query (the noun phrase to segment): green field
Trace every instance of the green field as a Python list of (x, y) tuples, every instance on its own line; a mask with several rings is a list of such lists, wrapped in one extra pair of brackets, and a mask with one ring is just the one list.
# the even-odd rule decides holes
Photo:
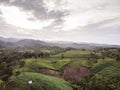
[(53, 55), (53, 57), (61, 57), (61, 54), (64, 54), (64, 57), (67, 58), (83, 58), (87, 56), (89, 53), (90, 55), (90, 51), (86, 51), (78, 50), (71, 50), (69, 51), (65, 51), (67, 52), (60, 53), (56, 55)]
[[(15, 82), (15, 86), (14, 90), (73, 90), (70, 83), (65, 81), (65, 80), (58, 78), (46, 75), (44, 75), (36, 73), (24, 72), (26, 73), (22, 73), (22, 74), (18, 76), (18, 78)], [(30, 80), (34, 81), (33, 82), (33, 83), (34, 84), (30, 85), (26, 83)], [(33, 89), (30, 89), (31, 88)]]
[[(119, 71), (120, 66), (120, 62), (118, 60), (117, 62), (115, 58), (108, 57), (102, 58), (101, 59), (102, 55), (98, 50), (95, 54), (100, 57), (98, 58), (96, 58), (90, 57), (91, 53), (91, 51), (85, 50), (70, 50), (68, 51), (54, 55), (48, 58), (32, 58), (22, 59), (22, 61), (26, 61), (25, 62), (24, 66), (20, 67), (19, 64), (15, 66), (13, 71), (14, 75), (11, 77), (16, 77), (15, 81), (14, 82), (15, 86), (14, 90), (75, 90), (83, 90), (85, 83), (89, 88), (91, 87), (95, 87), (94, 82), (99, 82), (98, 86), (101, 87), (101, 84), (103, 87), (101, 88), (106, 87), (110, 89), (108, 90), (120, 90), (118, 89), (117, 89), (120, 83), (120, 69)], [(83, 77), (81, 81), (81, 78), (79, 81), (75, 80), (71, 81), (71, 80), (64, 81), (66, 80), (62, 79), (61, 80), (61, 76), (63, 79), (64, 73), (65, 73), (67, 69), (65, 68), (69, 67), (72, 69), (73, 75), (76, 75), (77, 71), (80, 71), (80, 67), (84, 67), (90, 70), (90, 75), (86, 76), (88, 77)], [(27, 84), (27, 80), (28, 81), (32, 79), (33, 83), (31, 86)], [(18, 71), (20, 72), (20, 76), (19, 74), (17, 77), (15, 76)], [(64, 58), (61, 58), (61, 55), (64, 54)], [(0, 84), (4, 83), (2, 82), (4, 81), (0, 80)], [(38, 70), (43, 70), (43, 73), (42, 73)], [(58, 79), (57, 75), (61, 75)], [(70, 74), (67, 76), (69, 77), (72, 75)], [(76, 71), (74, 73), (74, 71), (76, 67)], [(89, 57), (91, 59), (88, 59), (88, 55)], [(88, 90), (92, 90), (90, 89), (85, 89)], [(114, 87), (109, 87), (112, 86)], [(102, 90), (104, 89), (99, 89)], [(95, 90), (94, 88), (93, 90)], [(112, 83), (109, 83), (110, 82)]]

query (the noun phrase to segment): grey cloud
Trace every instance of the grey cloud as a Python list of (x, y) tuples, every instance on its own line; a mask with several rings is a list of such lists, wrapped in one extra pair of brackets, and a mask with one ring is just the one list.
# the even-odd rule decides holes
[(43, 28), (43, 30), (49, 30), (53, 31), (56, 30), (60, 31), (63, 27), (64, 20), (60, 19), (55, 19), (57, 20), (53, 20), (55, 21), (48, 26)]
[(69, 14), (67, 13), (69, 12), (63, 11), (55, 11), (53, 10), (49, 12), (48, 15), (49, 17), (56, 18), (61, 18)]
[[(84, 27), (81, 27), (81, 28), (83, 31), (84, 32), (87, 34), (87, 38), (89, 38), (89, 40), (94, 41), (100, 42), (104, 41), (104, 43), (109, 42), (119, 43), (120, 41), (118, 38), (120, 37), (120, 29), (119, 31), (120, 27), (120, 17), (116, 17), (116, 18), (109, 19), (101, 21), (101, 22), (90, 24)], [(112, 25), (113, 24), (115, 25)]]
[(0, 14), (2, 14), (1, 10), (0, 9)]
[[(44, 4), (44, 0), (23, 0), (25, 1), (21, 0), (14, 0), (14, 2), (10, 2), (9, 0), (0, 0), (0, 2), (5, 4), (8, 5), (13, 5), (21, 8), (22, 10), (31, 11), (35, 16), (36, 17), (40, 19), (52, 19), (50, 18), (54, 19), (63, 17), (68, 14), (65, 13), (69, 13), (65, 10), (63, 11), (58, 10), (56, 11), (57, 10), (53, 10), (49, 12), (48, 11), (49, 8), (47, 8), (45, 2)], [(57, 1), (60, 2), (59, 0)]]
[(9, 0), (0, 0), (1, 3), (9, 2)]
[(50, 28), (54, 30), (56, 29), (61, 30), (63, 28), (64, 18), (65, 16), (69, 15), (69, 12), (67, 11), (55, 11), (53, 10), (49, 12), (48, 16), (51, 18), (55, 18), (54, 22), (50, 25), (44, 28), (49, 29), (50, 29)]
[(6, 5), (13, 5), (18, 7), (22, 9), (22, 10), (31, 11), (34, 15), (39, 17), (40, 18), (44, 18), (45, 15), (46, 17), (47, 12), (47, 8), (44, 7), (44, 3), (43, 0), (23, 0), (25, 1), (21, 0), (15, 0), (12, 2), (11, 2), (8, 0), (3, 1), (5, 0), (1, 0), (1, 3), (4, 3)]
[[(79, 27), (81, 28), (85, 28), (83, 29), (88, 28), (86, 29), (92, 28), (90, 29), (94, 28), (92, 29), (100, 28), (98, 29), (102, 28), (103, 25), (111, 24), (112, 23), (120, 21), (120, 18), (120, 17), (116, 17), (114, 18), (105, 20), (95, 23), (89, 24), (84, 27)], [(116, 26), (120, 26), (120, 22), (118, 23), (119, 25), (114, 25), (116, 28)], [(111, 25), (108, 26), (111, 27)]]
[[(15, 0), (12, 2), (11, 2), (8, 0), (0, 0), (0, 3), (4, 3), (6, 5), (13, 5), (20, 8), (20, 9), (24, 11), (28, 11), (32, 12), (34, 16), (38, 19), (43, 20), (53, 19), (55, 21), (49, 26), (45, 28), (47, 28), (51, 27), (52, 30), (55, 26), (56, 27), (61, 26), (64, 22), (64, 17), (68, 15), (69, 15), (69, 11), (65, 10), (54, 10), (48, 11), (49, 8), (45, 6), (47, 5), (44, 3), (44, 0)], [(55, 4), (56, 2), (56, 6), (57, 4), (58, 6), (62, 5), (62, 0), (60, 1), (61, 0), (56, 0)], [(32, 21), (36, 20), (33, 18), (28, 18), (28, 20)], [(60, 29), (63, 27), (59, 28)]]
[(27, 18), (27, 20), (31, 21), (35, 21), (35, 19), (30, 17), (31, 18)]

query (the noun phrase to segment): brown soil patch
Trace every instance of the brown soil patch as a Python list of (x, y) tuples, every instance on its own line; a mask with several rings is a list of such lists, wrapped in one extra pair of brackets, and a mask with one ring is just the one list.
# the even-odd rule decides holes
[(66, 67), (64, 70), (63, 76), (62, 74), (61, 76), (60, 72), (48, 69), (39, 69), (39, 72), (43, 74), (49, 75), (57, 77), (62, 78), (68, 81), (78, 82), (84, 77), (89, 75), (90, 73), (90, 72), (89, 68), (85, 67), (75, 68), (77, 67)]
[(40, 69), (39, 72), (43, 74), (49, 75), (57, 77), (62, 78), (62, 77), (58, 71), (56, 71), (48, 69)]
[(63, 76), (65, 80), (76, 82), (80, 81), (81, 79), (82, 78), (89, 75), (90, 74), (90, 70), (88, 68), (84, 67), (77, 68), (75, 67), (66, 67), (64, 71), (64, 72)]

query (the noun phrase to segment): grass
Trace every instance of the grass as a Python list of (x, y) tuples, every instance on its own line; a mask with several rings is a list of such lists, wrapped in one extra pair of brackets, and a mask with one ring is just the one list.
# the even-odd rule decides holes
[(45, 58), (41, 58), (43, 59), (39, 58), (37, 59), (31, 58), (29, 59), (25, 59), (25, 63), (24, 67), (21, 68), (17, 67), (15, 68), (14, 72), (18, 71), (23, 72), (28, 72), (26, 71), (33, 72), (38, 72), (39, 68), (44, 68), (54, 70), (58, 70), (56, 71), (61, 70), (65, 67), (65, 66), (69, 64), (71, 60), (69, 59), (64, 59), (60, 60), (62, 59), (58, 59), (52, 58), (54, 59), (50, 58), (51, 59)]
[(96, 63), (96, 65), (95, 63), (91, 69), (92, 72), (95, 73), (99, 72), (105, 68), (109, 66), (111, 66), (111, 64), (109, 63)]
[(83, 66), (88, 67), (90, 67), (89, 61), (84, 59), (74, 59), (76, 60), (72, 60), (70, 64), (70, 66), (79, 67)]
[[(60, 69), (70, 61), (68, 59), (60, 60), (51, 60), (41, 59), (37, 59), (39, 60), (34, 61), (36, 60), (30, 60), (33, 62), (29, 63), (28, 67), (29, 67), (31, 71), (31, 69), (34, 70), (40, 68), (46, 68), (55, 70), (59, 70)], [(28, 64), (27, 60), (26, 63)]]
[(3, 82), (0, 78), (0, 84), (3, 83)]
[(45, 58), (43, 59), (38, 58), (37, 60), (31, 59), (26, 59), (25, 61), (26, 63), (24, 68), (23, 66), (23, 70), (26, 71), (28, 71), (37, 72), (38, 68), (45, 68), (55, 70), (63, 70), (65, 66), (70, 65), (70, 66), (79, 67), (81, 66), (90, 67), (94, 62), (86, 60), (87, 59), (82, 59), (78, 58), (74, 59), (69, 58), (61, 59), (57, 60), (59, 59), (55, 60), (50, 60)]
[[(25, 59), (25, 66), (19, 69), (17, 68), (14, 70), (20, 70), (22, 73), (17, 80), (16, 82), (15, 80), (16, 88), (13, 90), (30, 90), (30, 86), (26, 83), (27, 81), (32, 79), (34, 82), (32, 86), (31, 85), (32, 90), (72, 90), (71, 85), (71, 84), (67, 82), (62, 79), (37, 73), (34, 72), (38, 72), (38, 68), (44, 68), (52, 70), (58, 71), (63, 74), (64, 72), (64, 68), (67, 66), (71, 66), (76, 67), (78, 68), (82, 66), (89, 67), (90, 67), (91, 73), (91, 74), (95, 76), (98, 75), (102, 77), (105, 77), (109, 79), (116, 78), (118, 80), (120, 80), (120, 69), (119, 71), (120, 66), (120, 62), (115, 61), (115, 59), (111, 58), (106, 58), (103, 60), (102, 58), (100, 59), (95, 60), (86, 58), (87, 57), (89, 57), (90, 53), (90, 51), (75, 50), (72, 50), (64, 52), (63, 51), (64, 57), (62, 60), (61, 57), (62, 53), (60, 53), (49, 58), (41, 58), (33, 59), (35, 58)], [(99, 52), (96, 53), (96, 54), (101, 57), (101, 53)], [(27, 73), (23, 73), (24, 70)]]
[(120, 80), (120, 68), (119, 70), (120, 66), (120, 62), (116, 62), (114, 59), (106, 58), (105, 60), (99, 59), (98, 58), (98, 62), (93, 65), (91, 69), (91, 72), (94, 73), (98, 74), (104, 77), (111, 78), (115, 78)]
[(76, 50), (70, 50), (63, 53), (60, 53), (56, 55), (53, 55), (53, 57), (61, 57), (62, 54), (64, 54), (64, 57), (67, 58), (74, 58), (78, 57), (76, 58), (81, 58), (85, 57), (89, 54), (91, 53), (88, 51)]
[(70, 63), (71, 60), (69, 59), (64, 59), (62, 60), (58, 60), (55, 65), (55, 67), (59, 70), (63, 68)]
[[(18, 78), (15, 82), (15, 86), (14, 90), (30, 90), (31, 87), (32, 89), (33, 90), (73, 90), (70, 83), (62, 79), (46, 75), (36, 73), (24, 72), (26, 73), (22, 73), (22, 74), (18, 76)], [(28, 81), (31, 80), (33, 81), (33, 84), (31, 86), (27, 84), (27, 80)]]
[[(58, 55), (53, 55), (53, 57), (47, 58), (41, 58), (35, 59), (33, 58), (29, 59), (25, 59), (25, 66), (23, 68), (17, 69), (16, 67), (16, 72), (17, 70), (22, 71), (26, 71), (37, 72), (38, 70), (38, 68), (45, 68), (55, 70), (63, 70), (63, 69), (66, 65), (75, 66), (73, 67), (78, 67), (83, 66), (90, 67), (95, 63), (93, 62), (95, 61), (91, 60), (92, 61), (86, 60), (87, 59), (82, 57), (86, 57), (89, 56), (90, 52), (90, 51), (74, 50), (68, 50), (70, 51), (63, 52), (65, 58), (61, 60), (61, 58), (60, 58), (62, 53), (56, 54)], [(52, 58), (55, 57), (57, 58)], [(82, 58), (80, 58), (81, 56)]]
[(38, 58), (37, 60), (35, 59), (26, 59), (25, 62), (25, 67), (23, 67), (25, 71), (26, 70), (27, 72), (27, 70), (30, 71), (35, 72), (39, 69), (37, 68), (44, 68), (55, 69), (50, 60), (49, 60)]
[(120, 69), (116, 67), (112, 66), (110, 66), (105, 68), (99, 72), (97, 73), (105, 77), (114, 78), (116, 78), (120, 80)]

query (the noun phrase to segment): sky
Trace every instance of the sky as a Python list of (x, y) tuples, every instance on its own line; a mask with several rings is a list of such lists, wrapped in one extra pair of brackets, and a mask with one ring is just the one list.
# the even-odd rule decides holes
[(3, 37), (23, 38), (34, 39), (52, 41), (64, 41), (81, 42), (94, 43), (107, 44), (111, 44), (120, 45), (120, 0), (0, 0), (0, 36)]

